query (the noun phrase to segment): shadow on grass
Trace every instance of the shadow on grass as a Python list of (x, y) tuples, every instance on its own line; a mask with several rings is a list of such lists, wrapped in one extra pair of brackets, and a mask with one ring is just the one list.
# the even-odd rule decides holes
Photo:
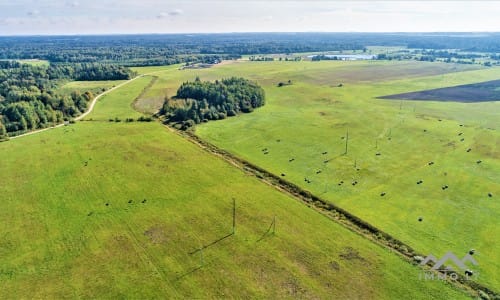
[(214, 241), (209, 244), (202, 246), (202, 247), (195, 250), (189, 253), (191, 255), (192, 255), (200, 251), (216, 244), (227, 238), (228, 238), (234, 235), (234, 233), (231, 233), (218, 239)]
[[(203, 250), (220, 242), (234, 235), (234, 232), (231, 233), (226, 235), (214, 241), (209, 244), (203, 246), (189, 253), (191, 255), (198, 253)], [(201, 269), (207, 265), (203, 262), (203, 258), (202, 257), (202, 261), (200, 265), (176, 277), (175, 281), (179, 281), (185, 277), (190, 275)], [(202, 256), (203, 257), (203, 253)]]
[(187, 272), (182, 274), (175, 278), (175, 281), (178, 281), (191, 274), (192, 274), (197, 271), (203, 267), (201, 264), (200, 266), (196, 267), (193, 269)]
[(260, 242), (261, 241), (269, 235), (273, 235), (274, 237), (275, 231), (275, 219), (273, 219), (273, 221), (270, 225), (268, 229), (264, 233), (256, 242)]

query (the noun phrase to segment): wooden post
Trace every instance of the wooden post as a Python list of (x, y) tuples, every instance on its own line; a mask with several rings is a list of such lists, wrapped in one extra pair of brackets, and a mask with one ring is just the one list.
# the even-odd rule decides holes
[(236, 220), (235, 217), (236, 209), (235, 204), (235, 200), (233, 197), (233, 216), (232, 229), (232, 233), (234, 236), (235, 232), (235, 224)]
[(347, 128), (346, 135), (346, 140), (345, 151), (344, 155), (346, 155), (348, 152), (348, 141), (349, 137), (348, 130)]
[(273, 221), (273, 236), (275, 233), (276, 220), (276, 216), (274, 216)]

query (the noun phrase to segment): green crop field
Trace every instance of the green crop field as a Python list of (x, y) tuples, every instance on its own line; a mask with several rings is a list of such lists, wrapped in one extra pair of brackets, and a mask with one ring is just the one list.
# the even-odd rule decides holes
[[(388, 250), (352, 232), (301, 203), (205, 151), (157, 123), (143, 123), (107, 122), (109, 118), (134, 118), (139, 115), (130, 105), (150, 82), (151, 76), (138, 79), (101, 98), (87, 121), (0, 143), (0, 176), (2, 200), (0, 204), (0, 299), (36, 298), (246, 298), (429, 299), (462, 299), (468, 296), (445, 282), (420, 279), (421, 269)], [(227, 237), (231, 230), (232, 198), (236, 200), (236, 233)], [(255, 117), (278, 105), (270, 94), (268, 106), (256, 113)], [(276, 216), (276, 233), (272, 234), (267, 230)], [(231, 120), (248, 121), (249, 115)], [(167, 77), (173, 69), (163, 73)], [(200, 253), (197, 249), (208, 246)]]
[[(196, 128), (197, 135), (213, 143), (286, 179), (339, 206), (405, 242), (424, 255), (431, 253), (440, 258), (449, 250), (461, 257), (474, 248), (479, 266), (470, 266), (476, 273), (475, 280), (497, 290), (500, 286), (499, 265), (500, 244), (496, 237), (500, 235), (499, 220), (500, 171), (500, 134), (499, 102), (479, 103), (455, 103), (389, 100), (375, 99), (380, 96), (499, 79), (499, 68), (481, 68), (464, 65), (420, 62), (330, 62), (236, 62), (202, 70), (170, 70), (155, 75), (161, 76), (153, 90), (172, 96), (181, 82), (199, 77), (203, 80), (213, 80), (234, 75), (254, 79), (266, 89), (267, 104), (253, 113), (220, 121), (210, 122)], [(292, 80), (292, 85), (280, 87), (276, 84)], [(344, 155), (348, 130), (348, 153)]]

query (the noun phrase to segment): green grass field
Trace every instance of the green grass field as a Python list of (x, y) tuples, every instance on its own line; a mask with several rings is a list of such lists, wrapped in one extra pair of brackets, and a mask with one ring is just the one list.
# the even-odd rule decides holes
[(95, 95), (96, 95), (119, 84), (123, 82), (121, 79), (116, 81), (71, 81), (66, 83), (57, 90), (63, 94), (70, 94), (74, 91), (78, 91), (82, 93), (87, 91), (91, 91)]
[[(461, 299), (468, 297), (445, 282), (419, 280), (421, 270), (393, 253), (348, 230), (297, 201), (239, 170), (221, 159), (206, 152), (157, 123), (108, 123), (107, 118), (137, 117), (138, 113), (131, 109), (131, 103), (151, 80), (145, 76), (101, 98), (89, 118), (93, 120), (51, 130), (0, 144), (0, 176), (2, 200), (0, 204), (0, 299), (36, 298), (325, 298), (348, 299)], [(202, 263), (200, 253), (189, 254), (202, 246), (210, 244), (231, 232), (232, 198), (236, 199), (237, 213), (236, 233), (205, 249)], [(266, 233), (275, 215), (277, 220), (275, 236)]]
[(22, 59), (17, 61), (21, 62), (19, 63), (29, 64), (35, 66), (49, 66), (50, 62), (46, 60), (34, 59)]
[[(212, 80), (234, 75), (246, 77), (257, 81), (266, 89), (268, 104), (251, 114), (197, 126), (197, 135), (276, 174), (286, 174), (286, 179), (346, 209), (361, 218), (407, 243), (421, 253), (442, 256), (449, 250), (461, 257), (474, 248), (479, 266), (471, 266), (477, 273), (476, 280), (498, 290), (500, 286), (499, 265), (500, 244), (496, 236), (500, 236), (499, 220), (500, 170), (499, 102), (473, 104), (382, 100), (374, 97), (405, 92), (497, 79), (500, 75), (500, 68), (474, 70), (478, 67), (439, 63), (403, 62), (237, 62), (203, 70), (173, 70), (156, 74), (165, 78), (165, 84), (155, 88), (172, 97), (180, 83), (198, 76), (203, 80)], [(276, 87), (278, 82), (292, 80), (293, 86)], [(344, 155), (346, 130), (349, 134), (348, 154)], [(262, 148), (269, 148), (269, 155), (263, 155)]]

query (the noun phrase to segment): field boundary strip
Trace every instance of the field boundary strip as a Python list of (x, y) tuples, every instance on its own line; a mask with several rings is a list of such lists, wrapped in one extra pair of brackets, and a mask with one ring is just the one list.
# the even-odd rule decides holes
[[(253, 175), (265, 183), (272, 186), (278, 190), (287, 194), (311, 208), (355, 233), (360, 235), (370, 240), (376, 244), (397, 254), (410, 264), (418, 265), (417, 256), (424, 257), (426, 256), (419, 253), (408, 245), (356, 216), (342, 208), (339, 207), (284, 179), (258, 166), (232, 154), (200, 138), (193, 131), (181, 131), (167, 125), (164, 125), (171, 131), (177, 134), (206, 151), (222, 158), (232, 165), (240, 169), (246, 173)], [(448, 277), (445, 280), (450, 283), (474, 296), (478, 296), (480, 291), (487, 294), (494, 299), (500, 298), (500, 293), (472, 280), (467, 280), (465, 276), (457, 273), (457, 279), (453, 280)], [(427, 272), (433, 272), (431, 269), (432, 266), (428, 264), (422, 268)]]
[(132, 109), (136, 110), (140, 112), (142, 112), (138, 109), (137, 104), (145, 95), (157, 81), (159, 78), (159, 76), (154, 75), (150, 75), (148, 76), (152, 76), (152, 78), (149, 84), (145, 87), (143, 89), (139, 95), (137, 96), (131, 104)]

